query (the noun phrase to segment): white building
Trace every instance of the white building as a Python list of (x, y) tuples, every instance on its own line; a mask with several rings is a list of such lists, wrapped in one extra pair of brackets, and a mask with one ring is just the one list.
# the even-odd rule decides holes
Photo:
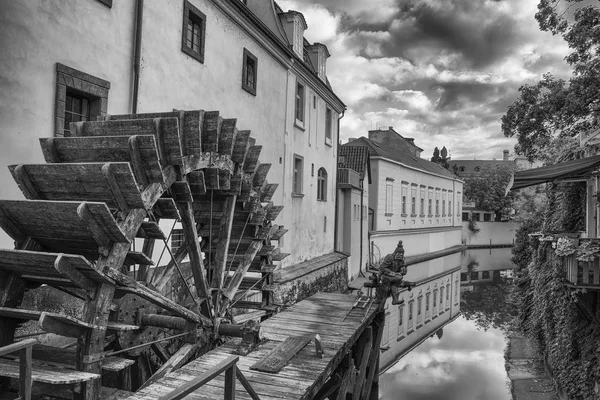
[[(282, 251), (290, 254), (281, 264), (285, 267), (334, 252), (335, 182), (339, 118), (346, 107), (331, 89), (326, 74), (327, 47), (319, 43), (309, 44), (303, 37), (307, 24), (301, 13), (282, 11), (273, 0), (171, 0), (157, 1), (89, 0), (81, 1), (55, 0), (47, 2), (10, 1), (0, 4), (0, 79), (2, 86), (0, 105), (0, 156), (3, 166), (0, 170), (0, 198), (23, 199), (6, 166), (11, 164), (44, 162), (38, 143), (38, 137), (63, 136), (71, 121), (94, 119), (99, 115), (158, 112), (180, 109), (218, 110), (222, 118), (237, 118), (237, 128), (250, 131), (262, 147), (260, 162), (272, 164), (267, 180), (280, 184), (273, 198), (274, 203), (285, 207), (275, 222), (289, 230), (280, 244)], [(0, 247), (13, 247), (9, 238), (1, 232)]]
[(363, 146), (369, 149), (372, 179), (369, 188), (369, 215), (368, 219), (372, 258), (375, 262), (393, 251), (399, 240), (403, 240), (407, 256), (428, 254), (447, 251), (461, 244), (461, 215), (463, 182), (452, 173), (437, 164), (420, 158), (421, 149), (414, 144), (414, 139), (404, 138), (391, 127), (387, 130), (369, 131), (369, 138), (361, 137), (342, 146)]

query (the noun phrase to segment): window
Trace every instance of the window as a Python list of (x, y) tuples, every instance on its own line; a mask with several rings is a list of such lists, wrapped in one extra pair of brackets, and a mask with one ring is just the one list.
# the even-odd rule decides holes
[(469, 221), (469, 213), (462, 213), (462, 221)]
[(429, 317), (430, 305), (430, 293), (428, 293), (426, 294), (425, 307), (425, 315), (427, 319)]
[[(389, 329), (387, 324), (384, 324), (383, 329), (381, 343), (381, 347), (383, 348), (387, 348), (389, 343)], [(385, 314), (385, 320), (389, 322), (390, 315), (392, 314), (388, 311), (386, 311)]]
[(484, 222), (490, 222), (491, 220), (491, 218), (492, 214), (488, 213), (484, 213)]
[(439, 307), (440, 311), (443, 310), (443, 306), (444, 298), (443, 300), (444, 291), (444, 287), (441, 287), (440, 290), (440, 300)]
[(386, 215), (392, 215), (393, 213), (393, 184), (391, 181), (387, 181), (386, 184), (386, 202), (385, 211)]
[(316, 109), (317, 100), (316, 96), (313, 96), (313, 109)]
[(305, 88), (304, 85), (299, 82), (297, 83), (296, 92), (295, 115), (295, 120), (303, 125), (304, 119)]
[(326, 109), (325, 124), (325, 143), (331, 145), (332, 141), (332, 110), (329, 108)]
[(465, 272), (464, 272), (460, 274), (460, 278), (461, 282), (464, 282), (468, 281), (468, 274)]
[(423, 217), (425, 213), (425, 190), (421, 190), (420, 193), (420, 213)]
[(428, 215), (432, 216), (432, 200), (430, 197), (428, 200)]
[(451, 216), (452, 214), (452, 201), (449, 201), (448, 206), (448, 215)]
[(303, 157), (296, 155), (294, 155), (293, 176), (293, 181), (292, 194), (302, 194), (303, 186)]
[(489, 279), (490, 277), (490, 271), (482, 271), (482, 279)]
[(327, 199), (326, 195), (327, 185), (327, 173), (325, 169), (321, 167), (318, 171), (317, 193), (317, 200), (322, 201), (326, 201)]
[(412, 300), (409, 302), (408, 315), (408, 319), (407, 328), (410, 329), (413, 327), (413, 314), (414, 304), (414, 300)]
[(205, 32), (206, 18), (205, 14), (195, 7), (189, 1), (185, 1), (184, 6), (183, 28), (182, 43), (182, 51), (191, 57), (202, 63), (204, 62), (205, 40)]
[(257, 66), (258, 62), (256, 57), (246, 49), (244, 47), (243, 58), (242, 85), (242, 88), (251, 94), (256, 96), (257, 74)]
[(421, 317), (422, 315), (422, 296), (419, 296), (417, 300), (417, 324), (420, 324), (422, 319)]
[(446, 286), (446, 302), (450, 301), (449, 300), (450, 286), (448, 283)]
[(471, 281), (475, 281), (479, 279), (479, 273), (475, 271), (474, 271), (470, 273), (470, 277)]
[(480, 221), (480, 213), (473, 213), (472, 216), (473, 221)]
[(437, 290), (434, 290), (433, 295), (433, 311), (436, 311), (437, 305)]
[(407, 189), (406, 187), (402, 187), (402, 199), (401, 210), (401, 214), (406, 215), (407, 211), (406, 209), (407, 195)]
[(416, 215), (416, 193), (417, 193), (416, 189), (412, 189), (411, 192), (411, 213), (413, 216)]
[(454, 293), (454, 298), (455, 304), (458, 300), (458, 278), (455, 282)]
[(439, 201), (440, 203), (439, 199), (436, 199), (436, 203), (435, 208), (436, 212), (436, 216), (439, 216)]
[(404, 311), (404, 305), (400, 305), (398, 308), (398, 337), (404, 336), (404, 326), (403, 322), (404, 314), (403, 309)]
[(58, 63), (57, 62), (56, 67), (57, 78), (55, 112), (55, 137), (70, 136), (70, 123), (83, 121), (96, 120), (98, 116), (106, 115), (110, 82), (101, 79)]

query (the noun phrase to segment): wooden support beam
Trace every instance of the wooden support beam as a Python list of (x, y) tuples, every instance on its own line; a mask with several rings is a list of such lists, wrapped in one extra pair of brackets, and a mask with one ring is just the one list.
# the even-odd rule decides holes
[(177, 203), (181, 217), (181, 221), (189, 253), (191, 267), (198, 296), (201, 299), (206, 299), (201, 306), (201, 310), (202, 314), (209, 318), (213, 318), (213, 309), (209, 286), (201, 254), (197, 231), (196, 222), (194, 218), (193, 211), (189, 203)]
[(262, 150), (262, 145), (254, 145), (249, 148), (244, 161), (243, 171), (247, 173), (254, 173), (258, 165), (258, 161), (260, 154)]
[(154, 383), (167, 374), (174, 370), (179, 368), (187, 362), (195, 353), (199, 346), (198, 344), (193, 344), (185, 343), (182, 347), (165, 362), (140, 388), (140, 390)]
[(228, 259), (227, 255), (231, 237), (232, 226), (233, 218), (235, 211), (237, 196), (228, 196), (225, 201), (223, 212), (223, 217), (221, 220), (218, 236), (218, 242), (214, 262), (214, 271), (212, 275), (212, 282), (211, 286), (219, 290), (213, 293), (213, 303), (215, 307), (215, 314), (220, 315), (220, 307), (221, 301), (220, 294), (220, 289), (223, 289), (226, 266)]
[[(360, 400), (367, 400), (371, 398), (374, 380), (379, 374), (379, 363), (380, 347), (384, 329), (384, 316), (383, 312), (379, 312), (378, 316), (376, 316), (372, 325), (374, 332), (375, 339), (373, 340), (372, 345), (371, 352), (369, 356), (369, 362), (366, 379), (362, 391), (360, 394)], [(359, 397), (357, 393), (355, 397)]]
[(265, 185), (260, 194), (260, 201), (263, 202), (270, 202), (278, 186), (278, 184), (265, 184)]
[(9, 168), (17, 184), (26, 198), (32, 200), (41, 199), (40, 195), (34, 185), (31, 181), (24, 165), (23, 164), (15, 166), (10, 166)]
[(219, 189), (219, 170), (215, 168), (206, 168), (204, 171), (204, 177), (206, 188), (206, 189), (210, 189), (215, 190)]
[(359, 398), (364, 386), (366, 373), (372, 351), (373, 338), (372, 329), (369, 325), (365, 330), (361, 336), (357, 344), (357, 350), (358, 356), (357, 360), (358, 364), (358, 374), (353, 386), (352, 393), (354, 398)]
[(204, 176), (204, 171), (191, 171), (187, 176), (192, 195), (194, 200), (198, 200), (207, 193), (205, 181)]
[(94, 239), (99, 246), (104, 249), (100, 252), (106, 255), (107, 249), (111, 244), (111, 241), (94, 217), (92, 212), (87, 202), (82, 202), (77, 209), (77, 214), (79, 218), (86, 226)]
[(149, 183), (148, 177), (147, 177), (143, 163), (142, 158), (140, 151), (139, 136), (131, 136), (128, 140), (128, 144), (130, 152), (130, 163), (138, 184), (142, 187), (146, 187)]
[(229, 303), (233, 298), (256, 255), (263, 245), (262, 241), (257, 240), (252, 242), (246, 251), (243, 261), (239, 263), (235, 272), (222, 294), (225, 297), (222, 309), (225, 310)]
[(102, 173), (117, 206), (121, 211), (126, 211), (130, 208), (120, 187), (118, 182), (117, 182), (115, 166), (113, 163), (105, 163), (102, 168)]
[(68, 259), (61, 254), (56, 259), (54, 265), (54, 269), (81, 289), (85, 290), (88, 296), (93, 299), (94, 298), (97, 285), (96, 283), (87, 277), (71, 264)]
[(192, 192), (187, 180), (181, 180), (174, 183), (172, 187), (173, 196), (176, 202), (193, 202)]
[(337, 400), (346, 400), (346, 396), (355, 371), (354, 362), (351, 357), (348, 361), (349, 365), (344, 374), (335, 398)]
[(261, 188), (264, 184), (269, 171), (270, 171), (272, 164), (268, 163), (262, 163), (260, 164), (259, 164), (253, 176), (253, 187), (256, 188)]

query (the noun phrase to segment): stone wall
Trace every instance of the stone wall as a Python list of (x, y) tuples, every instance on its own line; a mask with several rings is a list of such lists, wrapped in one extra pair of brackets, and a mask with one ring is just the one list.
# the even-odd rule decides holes
[(274, 273), (275, 288), (274, 297), (275, 303), (279, 305), (290, 305), (302, 300), (318, 292), (346, 292), (348, 289), (347, 271), (348, 267), (348, 256), (342, 253), (334, 252), (279, 270)]

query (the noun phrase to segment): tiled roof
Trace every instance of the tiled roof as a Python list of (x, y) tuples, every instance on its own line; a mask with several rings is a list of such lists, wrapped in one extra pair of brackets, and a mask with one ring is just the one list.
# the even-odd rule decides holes
[(368, 138), (362, 137), (341, 146), (343, 148), (346, 146), (360, 146), (367, 147), (371, 157), (376, 156), (384, 157), (401, 163), (411, 167), (453, 179), (457, 178), (455, 174), (437, 164), (415, 156), (411, 152), (408, 148), (408, 144), (404, 147), (383, 147)]
[(339, 157), (343, 157), (343, 163), (340, 159), (339, 167), (344, 168), (349, 168), (355, 171), (360, 174), (360, 179), (364, 179), (366, 171), (368, 167), (369, 159), (369, 152), (368, 148), (361, 146), (354, 146), (350, 143), (341, 146), (339, 150)]

